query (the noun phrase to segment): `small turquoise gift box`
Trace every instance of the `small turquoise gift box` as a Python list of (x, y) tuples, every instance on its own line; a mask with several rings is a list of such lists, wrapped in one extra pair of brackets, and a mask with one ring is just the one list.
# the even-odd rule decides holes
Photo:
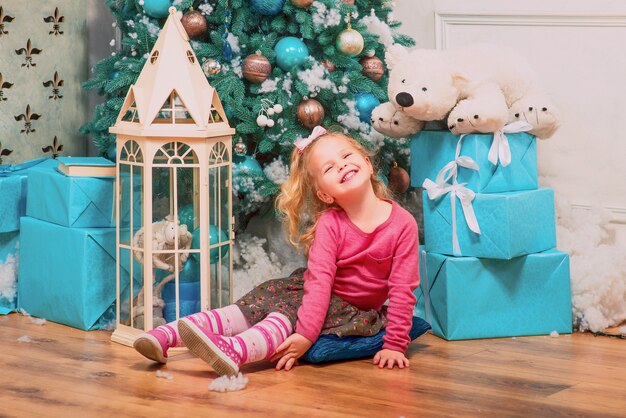
[(507, 260), (481, 259), (472, 257), (452, 257), (423, 251), (423, 246), (420, 255), (420, 286), (416, 291), (417, 300), (415, 315), (426, 319), (431, 325), (434, 334), (449, 340), (455, 340), (549, 334), (553, 331), (560, 333), (572, 333), (572, 311), (570, 289), (569, 255), (556, 249)]
[[(523, 190), (532, 190), (538, 188), (536, 142), (535, 136), (522, 132), (513, 133), (501, 132), (494, 134), (468, 134), (461, 137), (447, 131), (423, 131), (412, 138), (410, 147), (411, 153), (411, 185), (420, 188), (426, 178), (434, 179), (445, 166), (457, 170), (457, 182), (478, 193), (493, 193)], [(463, 166), (462, 157), (472, 159), (477, 165), (477, 170)]]
[(36, 167), (47, 167), (51, 168), (56, 167), (57, 163), (54, 159), (41, 158), (14, 165), (0, 165), (0, 233), (5, 233), (19, 230), (20, 221), (20, 217), (26, 215), (27, 182), (27, 178), (32, 169)]
[(0, 233), (0, 314), (5, 315), (15, 310), (16, 308), (17, 282), (17, 273), (19, 257), (18, 251), (19, 243), (19, 231), (13, 232)]
[(102, 322), (97, 322), (104, 315), (108, 315), (116, 297), (116, 265), (115, 261), (116, 237), (116, 228), (69, 228), (24, 216), (21, 220), (20, 253), (18, 291), (18, 306), (34, 316), (85, 330), (101, 328)]
[(33, 168), (28, 179), (27, 216), (68, 227), (80, 228), (103, 227), (115, 227), (113, 196), (114, 198), (114, 178), (76, 177), (66, 176), (54, 168), (49, 167)]
[(425, 249), (429, 252), (444, 254), (500, 259), (506, 259), (547, 250), (556, 246), (556, 234), (554, 200), (553, 190), (548, 188), (533, 190), (494, 194), (476, 194), (461, 185), (447, 185), (439, 186), (432, 182), (427, 182), (423, 194)]

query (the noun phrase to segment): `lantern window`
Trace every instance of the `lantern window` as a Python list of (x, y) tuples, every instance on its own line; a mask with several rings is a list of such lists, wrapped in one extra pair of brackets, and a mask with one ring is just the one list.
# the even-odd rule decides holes
[(193, 64), (195, 63), (195, 57), (192, 51), (191, 50), (187, 50), (186, 55), (187, 53), (187, 57), (190, 63)]

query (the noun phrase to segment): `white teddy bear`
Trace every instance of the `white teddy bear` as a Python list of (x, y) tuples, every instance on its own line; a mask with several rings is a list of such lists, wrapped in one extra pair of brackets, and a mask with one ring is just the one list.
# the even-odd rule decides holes
[(541, 138), (548, 138), (558, 129), (558, 118), (556, 110), (539, 85), (533, 71), (522, 56), (508, 49), (487, 45), (475, 45), (459, 49), (443, 50), (415, 49), (409, 50), (399, 45), (393, 45), (387, 50), (385, 59), (389, 72), (388, 95), (390, 102), (381, 104), (372, 112), (372, 126), (378, 131), (390, 137), (406, 137), (422, 130), (425, 121), (445, 121), (448, 128), (455, 134), (470, 133), (490, 133), (501, 129), (509, 122), (523, 119), (534, 127), (530, 132)]

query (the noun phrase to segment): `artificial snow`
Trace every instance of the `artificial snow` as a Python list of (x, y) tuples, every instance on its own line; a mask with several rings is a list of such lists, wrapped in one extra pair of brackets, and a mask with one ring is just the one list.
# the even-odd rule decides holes
[(233, 55), (233, 56), (238, 55), (240, 54), (241, 50), (239, 43), (239, 38), (231, 32), (229, 32), (227, 36), (227, 42), (230, 44)]
[(170, 374), (170, 373), (159, 370), (157, 370), (156, 373), (156, 377), (159, 378), (163, 378), (169, 380), (173, 380), (174, 377)]
[(156, 24), (149, 18), (147, 16), (143, 16), (139, 21), (141, 23), (146, 27), (151, 36), (156, 37), (160, 34), (161, 28)]
[(314, 1), (311, 7), (313, 11), (312, 16), (312, 20), (315, 27), (327, 28), (332, 26), (336, 26), (340, 24), (342, 16), (340, 10), (332, 7), (329, 9), (325, 4), (318, 1)]
[(297, 76), (307, 87), (311, 97), (315, 97), (322, 89), (326, 90), (330, 90), (337, 95), (338, 90), (334, 83), (327, 76), (328, 72), (324, 66), (320, 63), (311, 58), (312, 63), (312, 67), (298, 72)]
[(210, 15), (213, 11), (213, 7), (211, 4), (205, 3), (204, 4), (200, 4), (198, 7), (198, 10), (204, 15)]
[[(574, 322), (579, 331), (599, 332), (608, 327), (616, 326), (626, 320), (626, 259), (621, 248), (607, 243), (612, 231), (610, 224), (610, 213), (602, 207), (594, 206), (588, 210), (573, 208), (569, 201), (555, 191), (555, 201), (557, 217), (557, 237), (558, 247), (570, 255), (571, 288)], [(555, 181), (550, 178), (541, 178), (542, 186), (549, 186)]]
[(222, 376), (212, 381), (208, 387), (209, 391), (223, 392), (236, 391), (244, 389), (247, 385), (249, 379), (240, 373), (236, 376)]
[(246, 232), (238, 236), (233, 251), (233, 281), (234, 285), (233, 298), (238, 299), (258, 285), (268, 280), (289, 276), (292, 272), (298, 268), (306, 266), (306, 259), (293, 248), (286, 240), (279, 221), (272, 219), (252, 219)]
[(32, 341), (33, 340), (29, 337), (24, 335), (24, 336), (19, 337), (17, 340), (19, 342), (27, 343), (31, 343)]
[(554, 330), (550, 333), (550, 337), (555, 338), (559, 337), (559, 333), (555, 330)]
[(276, 184), (282, 184), (288, 179), (289, 175), (289, 165), (285, 164), (282, 158), (279, 157), (267, 165), (263, 170), (265, 175), (268, 179)]
[(280, 79), (278, 78), (268, 78), (262, 82), (258, 92), (261, 93), (267, 93), (274, 92), (277, 90)]
[(390, 27), (385, 23), (378, 18), (375, 13), (373, 8), (370, 15), (364, 17), (360, 22), (366, 25), (368, 32), (373, 34), (378, 35), (380, 43), (384, 45), (386, 49), (390, 47), (394, 42), (393, 35)]
[(15, 255), (11, 254), (3, 261), (5, 262), (0, 261), (0, 298), (5, 298), (10, 301), (14, 300), (17, 292), (17, 279), (18, 259)]

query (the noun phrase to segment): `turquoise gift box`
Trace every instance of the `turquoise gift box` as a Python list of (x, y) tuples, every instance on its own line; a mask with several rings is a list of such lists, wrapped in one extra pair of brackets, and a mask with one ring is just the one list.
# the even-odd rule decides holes
[[(489, 150), (493, 140), (493, 134), (468, 134), (463, 137), (460, 155), (470, 157), (479, 167), (478, 171), (463, 167), (458, 168), (457, 183), (466, 183), (466, 187), (478, 193), (492, 193), (538, 189), (538, 179), (536, 144), (535, 136), (525, 133), (506, 133), (511, 152), (511, 163), (507, 166), (502, 166), (500, 162), (496, 165), (492, 164), (488, 159)], [(447, 131), (422, 131), (411, 139), (410, 149), (411, 155), (411, 185), (415, 187), (421, 187), (425, 179), (429, 178), (434, 181), (440, 170), (447, 164), (455, 159), (456, 149), (460, 136)]]
[(450, 257), (420, 250), (420, 267), (421, 283), (416, 292), (417, 299), (415, 315), (426, 319), (431, 325), (434, 334), (449, 340), (455, 340), (549, 334), (553, 331), (560, 333), (572, 333), (572, 307), (571, 303), (569, 257), (566, 253), (556, 250), (551, 250), (507, 260), (481, 259), (472, 257)]
[(19, 230), (20, 221), (20, 217), (26, 215), (27, 182), (27, 178), (32, 169), (36, 167), (47, 167), (51, 168), (56, 167), (57, 163), (54, 159), (44, 158), (29, 161), (16, 165), (0, 165), (0, 233), (5, 233)]
[(18, 251), (19, 245), (19, 231), (14, 232), (0, 233), (0, 314), (5, 315), (15, 310), (16, 308), (17, 282), (17, 273), (19, 257)]
[[(455, 196), (457, 236), (461, 253), (455, 255), (500, 259), (509, 259), (519, 256), (539, 252), (556, 247), (556, 233), (554, 199), (553, 189), (542, 188), (535, 190), (493, 194), (476, 194), (472, 205), (481, 233), (477, 234), (471, 231), (467, 225), (460, 202)], [(427, 191), (423, 191), (423, 200), (425, 249), (429, 252), (455, 256), (453, 249), (453, 225), (450, 192), (434, 200), (429, 199)]]
[(116, 298), (116, 228), (70, 228), (24, 216), (21, 220), (20, 253), (18, 290), (18, 306), (34, 316), (86, 330), (99, 328), (103, 321), (97, 322), (104, 314), (108, 315)]
[(64, 175), (55, 168), (49, 167), (37, 167), (31, 170), (28, 180), (28, 194), (26, 212), (26, 216), (72, 228), (115, 227), (114, 208), (114, 178), (74, 177)]

